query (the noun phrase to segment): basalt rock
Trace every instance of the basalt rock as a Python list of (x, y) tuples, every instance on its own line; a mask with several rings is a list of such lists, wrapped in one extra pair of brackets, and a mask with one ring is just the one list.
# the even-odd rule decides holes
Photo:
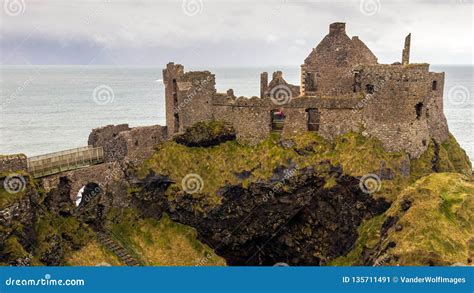
[[(182, 194), (167, 202), (167, 211), (172, 219), (197, 229), (199, 238), (214, 249), (218, 255), (224, 257), (229, 265), (271, 265), (282, 262), (292, 265), (323, 265), (328, 261), (349, 251), (358, 237), (357, 230), (363, 219), (383, 213), (389, 206), (385, 201), (374, 199), (360, 190), (358, 179), (340, 174), (336, 180), (337, 184), (328, 189), (324, 189), (325, 179), (307, 171), (299, 175), (279, 181), (252, 184), (247, 188), (240, 186), (225, 186), (218, 192), (222, 197), (222, 203), (216, 207), (203, 205), (201, 198), (186, 194)], [(142, 209), (145, 213), (158, 215), (162, 212), (163, 202), (167, 200), (158, 189), (154, 194), (151, 188), (144, 192), (149, 199), (152, 193), (155, 201), (161, 202), (159, 211), (152, 205), (142, 205)]]

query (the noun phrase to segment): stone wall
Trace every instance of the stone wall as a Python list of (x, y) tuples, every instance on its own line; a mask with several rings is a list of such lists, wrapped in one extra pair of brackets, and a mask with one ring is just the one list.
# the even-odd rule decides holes
[(27, 157), (23, 154), (15, 154), (17, 155), (0, 156), (0, 173), (5, 173), (19, 171), (26, 171), (27, 169)]
[(212, 118), (211, 103), (212, 96), (216, 93), (215, 84), (215, 76), (208, 71), (190, 72), (184, 72), (184, 66), (177, 64), (169, 63), (163, 71), (163, 78), (165, 86), (166, 116), (168, 131), (170, 135), (181, 131), (197, 122), (209, 120)]
[(330, 25), (329, 32), (317, 46), (313, 50), (305, 60), (302, 66), (301, 85), (303, 95), (338, 95), (350, 93), (352, 90), (354, 75), (352, 71), (353, 67), (359, 64), (377, 64), (377, 59), (364, 43), (357, 37), (353, 39), (349, 38), (345, 31), (345, 23), (334, 23)]
[[(363, 42), (357, 37), (350, 38), (346, 35), (344, 23), (335, 23), (330, 25), (329, 33), (308, 56), (301, 67), (301, 87), (288, 84), (283, 78), (283, 73), (278, 71), (273, 74), (272, 80), (268, 84), (268, 74), (264, 72), (260, 75), (261, 97), (246, 98), (242, 97), (236, 98), (230, 89), (227, 94), (215, 92), (215, 76), (208, 71), (194, 72), (184, 72), (184, 66), (170, 63), (164, 71), (168, 130), (170, 134), (181, 131), (199, 121), (220, 120), (231, 122), (236, 130), (238, 139), (255, 143), (267, 137), (272, 130), (272, 111), (283, 111), (285, 118), (281, 135), (286, 138), (307, 131), (315, 131), (325, 139), (332, 139), (351, 131), (360, 132), (367, 136), (372, 136), (382, 141), (385, 148), (390, 151), (405, 151), (412, 157), (417, 157), (426, 150), (431, 140), (441, 143), (448, 138), (449, 132), (443, 110), (444, 73), (429, 72), (429, 64), (409, 64), (408, 57), (404, 59), (405, 64), (397, 63), (391, 65), (377, 64), (377, 58)], [(277, 99), (269, 93), (280, 87), (286, 87), (289, 99)], [(410, 48), (410, 34), (405, 41), (404, 56), (408, 56)], [(317, 123), (308, 120), (313, 119), (317, 115)]]
[(115, 138), (121, 131), (125, 131), (130, 130), (130, 128), (128, 124), (120, 124), (118, 125), (109, 125), (102, 127), (93, 129), (89, 136), (88, 141), (88, 145), (91, 145), (95, 147), (102, 146), (104, 146), (106, 142), (113, 138)]
[[(440, 143), (448, 138), (449, 132), (446, 119), (442, 111), (443, 107), (442, 100), (443, 96), (444, 74), (429, 72), (429, 64), (410, 64), (406, 65), (383, 65), (358, 67), (363, 92), (367, 101), (363, 109), (363, 123), (367, 133), (378, 138), (383, 142), (386, 149), (393, 151), (405, 150), (413, 157), (417, 157), (426, 150), (431, 138)], [(374, 88), (374, 94), (368, 94), (366, 89), (369, 84)], [(436, 84), (435, 90), (432, 83)]]
[(232, 123), (237, 134), (237, 139), (251, 143), (255, 143), (267, 137), (271, 130), (271, 117), (270, 115), (271, 103), (269, 98), (259, 99), (261, 98), (254, 97), (250, 99), (225, 97), (219, 95), (214, 97), (213, 104), (213, 112), (212, 119), (226, 121)]
[(108, 162), (126, 160), (136, 161), (138, 163), (143, 160), (152, 153), (153, 147), (154, 145), (167, 139), (167, 131), (166, 127), (157, 125), (142, 127), (129, 128), (127, 124), (120, 125), (109, 125), (102, 128), (94, 129), (89, 136), (89, 144), (95, 147), (103, 147), (105, 160)]
[[(61, 178), (66, 178), (70, 185), (69, 188), (69, 197), (74, 203), (79, 190), (88, 183), (93, 183), (97, 184), (99, 188), (94, 192), (93, 196), (106, 193), (113, 194), (112, 199), (114, 201), (114, 206), (121, 207), (126, 202), (127, 190), (125, 176), (121, 166), (118, 162), (110, 162), (102, 164), (90, 166), (75, 170), (61, 173), (45, 177), (41, 179), (41, 184), (47, 193), (59, 187)], [(83, 198), (84, 201), (89, 199)]]

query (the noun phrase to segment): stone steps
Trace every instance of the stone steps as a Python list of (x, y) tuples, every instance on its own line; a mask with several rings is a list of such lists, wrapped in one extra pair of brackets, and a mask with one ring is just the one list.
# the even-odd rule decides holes
[(97, 238), (102, 245), (104, 246), (113, 253), (124, 263), (128, 266), (141, 266), (140, 262), (129, 253), (126, 248), (125, 248), (104, 231), (98, 231), (100, 232), (96, 232)]

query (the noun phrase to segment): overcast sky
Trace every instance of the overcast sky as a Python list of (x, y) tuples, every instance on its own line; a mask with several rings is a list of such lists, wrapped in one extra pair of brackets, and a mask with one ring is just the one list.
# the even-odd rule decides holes
[(408, 33), (412, 32), (412, 48), (411, 61), (435, 64), (473, 64), (473, 0), (350, 0), (346, 1), (296, 0), (246, 0), (236, 1), (198, 0), (150, 1), (100, 0), (96, 1), (46, 0), (2, 0), (0, 47), (0, 64), (37, 64), (144, 65), (161, 66), (172, 60), (187, 66), (244, 66), (299, 65), (327, 32), (331, 22), (346, 22), (346, 30), (349, 36), (358, 35), (378, 57), (381, 63), (400, 61), (404, 38)]

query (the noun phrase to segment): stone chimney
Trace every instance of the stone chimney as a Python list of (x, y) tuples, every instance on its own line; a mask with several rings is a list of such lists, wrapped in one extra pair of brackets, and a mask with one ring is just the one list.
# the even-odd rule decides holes
[(345, 33), (345, 23), (339, 22), (334, 23), (330, 24), (329, 30), (329, 34)]
[(410, 53), (411, 37), (411, 33), (406, 36), (405, 41), (404, 48), (402, 52), (402, 64), (405, 65), (405, 64), (409, 64)]
[(283, 75), (282, 71), (277, 71), (273, 73), (273, 80), (275, 80), (282, 79)]
[(268, 73), (266, 72), (262, 72), (260, 76), (260, 96), (262, 99), (265, 95), (268, 89)]

